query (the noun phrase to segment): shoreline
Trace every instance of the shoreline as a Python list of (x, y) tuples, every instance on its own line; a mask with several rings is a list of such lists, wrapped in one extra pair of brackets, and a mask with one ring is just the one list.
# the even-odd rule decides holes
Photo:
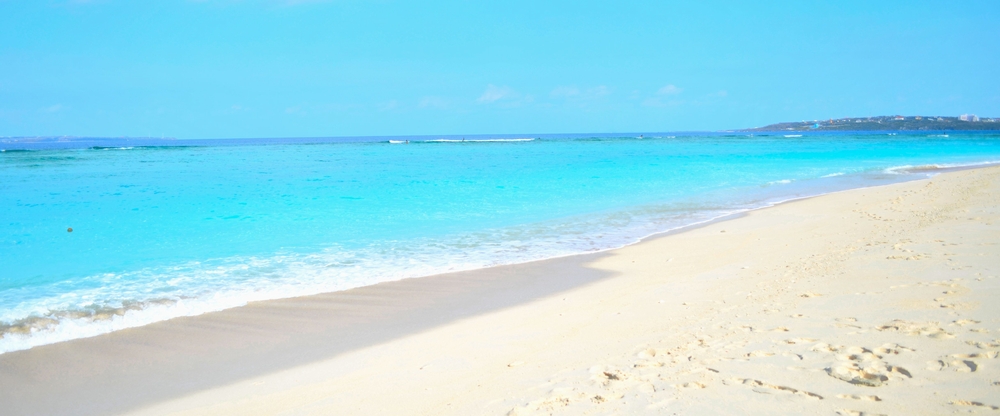
[[(626, 247), (516, 264), (388, 282), (333, 293), (251, 303), (246, 306), (190, 317), (183, 317), (108, 334), (0, 354), (0, 399), (24, 406), (13, 408), (13, 414), (95, 414), (142, 410), (138, 413), (163, 414), (206, 401), (205, 395), (216, 390), (215, 397), (246, 396), (244, 382), (308, 368), (374, 350), (469, 321), (506, 314), (541, 303), (558, 302), (557, 295), (593, 291), (596, 286), (610, 285), (630, 271), (596, 266), (633, 252), (645, 251), (666, 241), (692, 239), (715, 228), (731, 228), (776, 210), (795, 211), (794, 206), (820, 200), (848, 199), (867, 192), (886, 194), (900, 188), (915, 188), (917, 183), (936, 181), (938, 177), (829, 193), (796, 199), (652, 235)], [(994, 166), (963, 169), (980, 176), (999, 171)], [(510, 361), (508, 368), (523, 366)]]
[[(155, 299), (147, 301), (149, 308), (122, 308), (122, 316), (118, 316), (118, 312), (113, 310), (106, 313), (111, 319), (91, 322), (80, 322), (86, 319), (71, 319), (58, 325), (67, 325), (73, 330), (81, 326), (100, 325), (85, 329), (86, 334), (65, 338), (59, 335), (41, 334), (41, 339), (23, 338), (19, 331), (23, 331), (22, 326), (30, 327), (32, 321), (28, 321), (24, 324), (10, 325), (16, 330), (10, 332), (16, 339), (12, 341), (13, 345), (22, 344), (28, 347), (19, 346), (0, 352), (0, 356), (6, 353), (25, 350), (41, 346), (93, 337), (179, 318), (197, 316), (246, 306), (253, 303), (304, 297), (355, 289), (362, 286), (349, 287), (331, 291), (308, 292), (289, 296), (267, 297), (245, 301), (239, 304), (219, 307), (196, 305), (195, 311), (177, 315), (169, 313), (170, 317), (157, 319), (150, 316), (162, 313), (162, 300)], [(886, 183), (877, 183), (855, 187), (840, 185), (814, 189), (819, 193), (802, 196), (792, 196), (782, 199), (758, 202), (763, 205), (747, 208), (734, 208), (723, 214), (691, 223), (643, 235), (629, 242), (597, 250), (564, 254), (505, 264), (485, 266), (471, 269), (443, 272), (383, 281), (375, 284), (408, 279), (426, 277), (457, 272), (471, 272), (491, 268), (571, 257), (576, 256), (609, 252), (642, 242), (648, 239), (672, 234), (739, 217), (747, 213), (769, 208), (795, 201), (835, 194), (846, 191), (866, 189), (925, 179), (912, 177)], [(911, 165), (890, 167), (881, 171), (914, 175), (921, 174), (938, 174), (1000, 165), (997, 160), (954, 165), (948, 164)], [(45, 316), (34, 320), (43, 322), (53, 318), (59, 320), (63, 318)], [(202, 298), (192, 298), (197, 304), (204, 303)]]

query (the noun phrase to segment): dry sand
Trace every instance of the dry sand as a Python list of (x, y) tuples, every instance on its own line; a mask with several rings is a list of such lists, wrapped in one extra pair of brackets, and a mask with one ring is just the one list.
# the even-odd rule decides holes
[(342, 293), (271, 302), (0, 356), (0, 398), (14, 414), (103, 413), (212, 415), (331, 414), (866, 414), (932, 414), (998, 411), (1000, 401), (1000, 167), (946, 173), (929, 180), (845, 192), (793, 202), (606, 253), (385, 284)]

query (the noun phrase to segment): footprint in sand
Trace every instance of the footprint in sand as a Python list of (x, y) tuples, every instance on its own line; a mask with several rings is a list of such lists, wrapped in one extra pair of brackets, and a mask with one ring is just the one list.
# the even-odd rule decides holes
[[(887, 364), (882, 360), (882, 356), (876, 354), (871, 350), (861, 347), (839, 347), (837, 351), (844, 352), (836, 356), (839, 363), (826, 369), (828, 375), (846, 382), (853, 384), (871, 387), (878, 387), (889, 381), (890, 376), (899, 376), (912, 379), (912, 374), (904, 368)], [(892, 350), (884, 346), (875, 350)], [(819, 349), (820, 353), (824, 351)]]
[(726, 384), (740, 384), (748, 386), (752, 388), (754, 392), (765, 394), (778, 393), (788, 393), (802, 396), (808, 398), (821, 400), (825, 399), (821, 395), (814, 393), (797, 389), (790, 387), (770, 384), (759, 380), (746, 378), (732, 378), (727, 380)]
[(888, 355), (897, 355), (904, 352), (915, 352), (915, 350), (898, 344), (891, 343), (887, 343), (882, 345), (882, 346), (874, 349), (873, 352), (874, 353), (881, 356)]
[(975, 346), (978, 348), (983, 349), (1000, 348), (1000, 340), (994, 340), (989, 342), (974, 341), (970, 340), (965, 342), (970, 345)]
[(944, 360), (929, 361), (927, 364), (926, 369), (932, 371), (941, 371), (950, 368), (957, 372), (976, 372), (979, 368), (979, 364), (972, 360), (950, 359), (942, 359)]
[(623, 372), (616, 369), (601, 369), (596, 367), (591, 369), (592, 375), (591, 379), (602, 385), (607, 386), (611, 385), (613, 382), (626, 380), (629, 377)]
[(680, 384), (671, 384), (672, 387), (679, 389), (703, 389), (707, 387), (707, 385), (703, 383), (699, 382), (687, 382)]
[(774, 354), (776, 353), (766, 351), (758, 350), (752, 352), (744, 354), (743, 357), (745, 358), (768, 357), (776, 355)]
[(993, 359), (997, 358), (1000, 352), (996, 351), (988, 351), (982, 353), (960, 354), (951, 354), (950, 357), (966, 359)]
[(841, 350), (846, 347), (839, 345), (832, 345), (825, 343), (818, 343), (809, 349), (812, 351), (816, 352), (829, 353), (833, 353)]
[(876, 402), (883, 401), (878, 396), (872, 395), (868, 396), (864, 395), (844, 394), (840, 394), (835, 397), (846, 399), (859, 400), (868, 401), (872, 401)]
[(887, 376), (881, 374), (876, 370), (868, 370), (846, 365), (839, 366), (827, 369), (828, 374), (833, 377), (847, 382), (853, 384), (871, 387), (876, 387), (880, 386), (888, 380)]
[(956, 336), (946, 331), (935, 322), (927, 322), (926, 323), (905, 321), (896, 319), (887, 324), (880, 326), (874, 328), (879, 331), (886, 331), (899, 332), (908, 335), (921, 335), (936, 339), (950, 339)]
[(837, 414), (843, 416), (886, 416), (888, 415), (852, 410), (845, 409), (841, 409), (836, 411)]
[(568, 406), (575, 399), (583, 399), (583, 397), (570, 397), (573, 396), (585, 396), (581, 393), (568, 395), (563, 390), (553, 390), (552, 395), (547, 398), (533, 401), (522, 407), (517, 407), (510, 410), (506, 415), (511, 416), (532, 415), (541, 412), (544, 414), (549, 414), (556, 409)]
[(948, 403), (956, 406), (962, 406), (981, 407), (988, 408), (994, 410), (1000, 410), (1000, 407), (997, 406), (987, 405), (983, 403), (975, 401), (955, 400)]
[(818, 339), (810, 338), (794, 338), (792, 339), (782, 340), (783, 343), (793, 345), (798, 344), (802, 344), (816, 342), (817, 340)]

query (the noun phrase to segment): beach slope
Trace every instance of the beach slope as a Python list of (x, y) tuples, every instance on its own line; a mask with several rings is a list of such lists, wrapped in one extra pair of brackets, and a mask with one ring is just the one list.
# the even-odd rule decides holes
[[(473, 279), (472, 287), (495, 286), (506, 293), (500, 298), (493, 291), (457, 290), (455, 294), (413, 306), (418, 313), (371, 308), (342, 337), (369, 337), (347, 347), (337, 347), (335, 330), (324, 338), (336, 353), (309, 355), (309, 360), (284, 359), (282, 366), (259, 362), (280, 354), (280, 329), (244, 330), (231, 336), (269, 347), (237, 355), (226, 371), (255, 366), (267, 369), (226, 378), (197, 366), (182, 367), (184, 371), (164, 371), (172, 363), (192, 360), (180, 354), (147, 367), (138, 375), (161, 380), (163, 385), (214, 377), (214, 383), (140, 401), (125, 408), (104, 408), (138, 415), (403, 414), (933, 414), (1000, 409), (1000, 278), (1000, 167), (944, 173), (931, 179), (837, 193), (784, 204), (605, 253), (532, 263), (505, 270), (505, 276), (523, 276), (514, 286), (498, 284), (502, 276), (483, 271), (378, 285), (396, 289), (394, 297), (371, 298), (380, 303), (444, 292), (443, 286)], [(225, 315), (231, 327), (253, 328), (252, 311), (281, 304), (292, 315), (322, 298), (311, 297), (274, 302), (152, 326), (192, 345), (218, 341), (221, 324), (201, 333), (178, 328), (203, 327)], [(378, 332), (393, 320), (410, 323), (384, 336), (366, 336), (366, 327)], [(323, 323), (303, 315), (301, 324), (323, 334)], [(18, 356), (29, 363), (45, 351), (43, 347)], [(17, 367), (0, 359), (9, 379)], [(318, 340), (307, 351), (324, 350)], [(209, 347), (193, 356), (212, 356)], [(550, 282), (546, 276), (572, 274)]]

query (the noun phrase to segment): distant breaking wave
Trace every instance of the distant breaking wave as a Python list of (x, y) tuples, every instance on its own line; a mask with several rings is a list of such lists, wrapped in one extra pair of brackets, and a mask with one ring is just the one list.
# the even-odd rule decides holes
[(958, 164), (938, 164), (916, 165), (906, 165), (890, 167), (883, 170), (883, 172), (891, 174), (931, 173), (952, 170), (987, 166), (1000, 164), (1000, 160), (992, 161)]
[(510, 139), (436, 139), (426, 140), (423, 142), (442, 143), (469, 142), (525, 142), (534, 141), (534, 138), (512, 138)]
[(500, 138), (496, 139), (439, 139), (417, 140), (388, 140), (388, 143), (393, 144), (420, 143), (463, 143), (468, 142), (472, 143), (495, 142), (527, 142), (534, 141), (534, 138), (513, 138), (507, 139)]
[(462, 140), (461, 136), (401, 136), (366, 138), (331, 147), (337, 140), (301, 139), (181, 142), (185, 145), (151, 146), (149, 141), (81, 141), (72, 149), (4, 150), (0, 155), (0, 212), (5, 212), (0, 227), (0, 353), (96, 335), (171, 319), (242, 306), (252, 302), (338, 291), (390, 281), (614, 249), (652, 235), (783, 202), (838, 191), (926, 178), (946, 170), (1000, 164), (1000, 142), (992, 138), (888, 138), (882, 135), (818, 138), (787, 140), (779, 137), (705, 136), (658, 140), (595, 136), (498, 138), (483, 135)]
[(456, 235), (446, 239), (418, 239), (414, 241), (390, 241), (359, 249), (347, 249), (336, 245), (315, 253), (278, 253), (269, 257), (232, 257), (193, 262), (166, 267), (152, 267), (130, 272), (92, 275), (78, 280), (90, 288), (62, 294), (54, 290), (49, 298), (0, 312), (0, 354), (73, 339), (85, 338), (184, 316), (191, 316), (243, 306), (251, 302), (287, 298), (339, 291), (390, 281), (525, 262), (618, 248), (634, 243), (647, 236), (741, 212), (749, 208), (650, 206), (596, 216), (583, 216), (570, 219)]

